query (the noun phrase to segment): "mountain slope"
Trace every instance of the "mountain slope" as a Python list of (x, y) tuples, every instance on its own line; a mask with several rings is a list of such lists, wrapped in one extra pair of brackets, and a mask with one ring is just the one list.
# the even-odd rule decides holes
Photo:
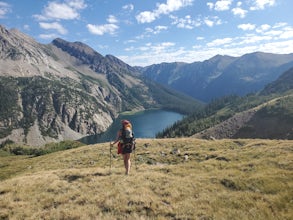
[(51, 44), (45, 45), (40, 44), (17, 30), (7, 30), (0, 25), (0, 72), (1, 102), (0, 113), (0, 142), (10, 140), (20, 143), (26, 143), (30, 145), (42, 145), (48, 142), (69, 139), (78, 139), (86, 135), (101, 133), (107, 129), (120, 112), (132, 110), (140, 110), (157, 107), (173, 109), (180, 104), (174, 97), (180, 96), (181, 111), (184, 111), (184, 105), (194, 108), (199, 107), (198, 102), (186, 96), (182, 96), (171, 90), (167, 89), (172, 95), (165, 94), (165, 97), (171, 98), (174, 106), (166, 106), (157, 95), (152, 92), (143, 79), (139, 78), (136, 70), (113, 56), (103, 56), (86, 45), (80, 42), (68, 42), (61, 39), (55, 39)]
[(274, 93), (282, 93), (293, 89), (293, 68), (291, 68), (283, 74), (275, 81), (274, 81), (266, 86), (261, 92), (260, 94), (263, 95), (268, 95)]
[(286, 70), (293, 66), (293, 54), (275, 54), (256, 52), (257, 53), (246, 54), (240, 57), (236, 57), (222, 56), (218, 55), (210, 59), (203, 62), (197, 62), (189, 64), (183, 63), (163, 63), (146, 67), (141, 70), (142, 74), (146, 77), (154, 80), (164, 85), (167, 85), (193, 97), (207, 102), (213, 99), (232, 94), (241, 95), (245, 95), (252, 92), (260, 91), (267, 84), (275, 80)]

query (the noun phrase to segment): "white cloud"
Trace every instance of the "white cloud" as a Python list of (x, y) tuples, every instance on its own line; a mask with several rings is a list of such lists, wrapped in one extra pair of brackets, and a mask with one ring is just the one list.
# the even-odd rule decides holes
[(160, 44), (161, 46), (165, 48), (166, 47), (170, 47), (175, 45), (175, 43), (171, 42), (164, 42)]
[(118, 23), (118, 22), (117, 18), (113, 15), (109, 15), (108, 19), (106, 20), (110, 23)]
[(288, 24), (284, 22), (278, 22), (280, 23), (276, 23), (273, 27), (273, 28), (277, 28), (286, 27)]
[(153, 34), (159, 34), (161, 31), (166, 30), (169, 28), (166, 26), (158, 25), (160, 26), (156, 26), (154, 29)]
[(113, 15), (109, 15), (107, 19), (108, 24), (97, 25), (89, 24), (87, 25), (87, 29), (88, 29), (90, 33), (97, 35), (101, 35), (108, 34), (112, 35), (116, 34), (116, 30), (120, 29), (118, 25), (115, 25), (119, 22), (117, 18)]
[(259, 45), (258, 51), (260, 51), (272, 53), (280, 53), (284, 54), (288, 53), (292, 53), (292, 46), (287, 46), (289, 45), (293, 45), (293, 40), (291, 39), (292, 40), (282, 41), (269, 42), (265, 44)]
[(241, 43), (245, 45), (250, 44), (264, 43), (264, 41), (270, 41), (272, 40), (272, 36), (258, 35), (252, 35), (250, 36), (246, 36)]
[(66, 0), (67, 4), (73, 8), (79, 10), (84, 9), (88, 6), (84, 3), (84, 0), (67, 0), (67, 2)]
[(237, 26), (238, 28), (244, 30), (242, 31), (254, 30), (256, 26), (253, 24), (248, 23), (246, 24), (241, 24)]
[(11, 5), (5, 2), (1, 2), (0, 0), (0, 18), (5, 18), (6, 15), (11, 12)]
[(220, 20), (217, 16), (213, 16), (215, 17), (208, 17), (204, 18), (203, 23), (207, 25), (209, 27), (213, 27), (214, 25), (218, 25), (222, 24), (221, 18)]
[(207, 5), (211, 11), (213, 9), (217, 11), (222, 11), (229, 10), (230, 8), (230, 6), (233, 0), (220, 0), (216, 1), (216, 3), (208, 2)]
[[(273, 42), (277, 42), (281, 43), (285, 39), (289, 41), (293, 39), (293, 27), (289, 26), (280, 26), (276, 25), (278, 28), (273, 28), (269, 25), (265, 24), (260, 26), (256, 28), (256, 26), (252, 24), (242, 24), (237, 27), (244, 30), (255, 30), (255, 32), (246, 35), (233, 38), (229, 38), (217, 39), (210, 42), (205, 45), (211, 47), (219, 47), (223, 48), (224, 47), (237, 48), (241, 47), (250, 48), (254, 47), (258, 51), (263, 51), (260, 49), (267, 45), (273, 45)], [(288, 43), (286, 51), (293, 51), (293, 46)], [(263, 52), (269, 52), (268, 50)]]
[(293, 40), (293, 27), (289, 26), (285, 26), (277, 24), (278, 25), (273, 26), (273, 27), (268, 29), (264, 28), (266, 25), (263, 27), (264, 29), (261, 33), (264, 35), (274, 37), (274, 39), (279, 39), (277, 40), (284, 39), (288, 39), (292, 38)]
[(144, 11), (140, 13), (136, 16), (138, 23), (150, 23), (157, 19), (160, 15), (165, 14), (165, 15), (175, 11), (177, 11), (184, 7), (192, 5), (193, 0), (167, 0), (167, 2), (166, 3), (158, 4), (156, 9), (152, 11)]
[(136, 50), (134, 49), (136, 48), (132, 46), (124, 49), (124, 50), (128, 52)]
[(144, 44), (146, 45), (138, 48), (142, 51), (147, 51), (151, 53), (156, 54), (164, 53), (174, 46), (175, 46), (175, 43), (171, 42), (160, 42), (162, 43), (154, 44), (150, 43)]
[(193, 0), (167, 0), (167, 3), (165, 4), (159, 4), (157, 8), (156, 13), (160, 15), (161, 14), (169, 14), (171, 12), (179, 10), (183, 7), (190, 6), (192, 4)]
[(145, 28), (144, 33), (140, 35), (135, 37), (135, 39), (139, 40), (147, 38), (160, 33), (163, 31), (168, 29), (168, 27), (166, 26), (158, 25), (160, 26), (156, 26), (153, 28), (147, 27), (149, 28)]
[(30, 30), (30, 26), (29, 25), (25, 25), (24, 24), (23, 29), (29, 31)]
[(287, 29), (283, 31), (284, 32), (279, 35), (280, 39), (288, 39), (292, 38), (293, 40), (293, 28), (289, 29)]
[(262, 34), (276, 38), (280, 38), (280, 36), (285, 32), (281, 30), (270, 30)]
[(123, 10), (132, 11), (134, 10), (134, 5), (133, 4), (130, 4), (122, 6), (122, 8)]
[(57, 22), (50, 23), (40, 22), (39, 24), (41, 28), (48, 30), (49, 29), (57, 30), (59, 33), (65, 35), (63, 34), (67, 34), (67, 30), (60, 24)]
[(179, 18), (174, 16), (170, 16), (171, 20), (172, 18), (173, 20), (172, 24), (177, 26), (178, 28), (189, 29), (193, 29), (193, 28), (201, 26), (202, 22), (199, 20), (195, 20), (189, 15), (187, 15), (183, 18)]
[(49, 39), (54, 39), (58, 37), (58, 35), (54, 34), (41, 34), (38, 36), (42, 39), (48, 40)]
[(233, 14), (239, 16), (240, 18), (244, 18), (246, 15), (248, 11), (243, 9), (239, 7), (235, 8), (233, 8), (232, 11)]
[(80, 17), (79, 10), (86, 8), (87, 6), (84, 2), (84, 0), (68, 0), (63, 3), (60, 3), (55, 1), (49, 2), (47, 6), (43, 9), (43, 11), (41, 15), (34, 15), (34, 17), (38, 20), (68, 20), (79, 19)]
[(211, 11), (214, 7), (214, 3), (210, 2), (208, 2), (207, 5)]
[(142, 12), (136, 16), (136, 18), (139, 24), (140, 23), (150, 23), (154, 21), (154, 19), (155, 21), (157, 16), (156, 13), (149, 11), (145, 11), (143, 12)]
[[(184, 61), (184, 59), (186, 55), (186, 53), (182, 47), (177, 48), (174, 47), (176, 44), (172, 42), (163, 42), (158, 44), (148, 43), (143, 46), (135, 48), (136, 47), (127, 48), (130, 50), (129, 51), (133, 52), (133, 55), (125, 55), (117, 56), (121, 59), (134, 66), (136, 65), (140, 66), (144, 66), (157, 63), (166, 62)], [(181, 57), (182, 59), (179, 58)]]
[(233, 39), (231, 38), (222, 38), (224, 39), (219, 39), (213, 40), (213, 41), (208, 43), (207, 45), (208, 47), (212, 47), (219, 46), (231, 43)]
[(263, 10), (266, 8), (264, 7), (274, 6), (275, 4), (275, 0), (254, 0), (253, 5), (254, 6), (250, 7), (250, 10)]
[(237, 7), (241, 7), (242, 6), (242, 2), (237, 2)]
[(222, 24), (222, 20), (219, 17), (215, 16), (211, 16), (203, 18), (200, 17), (196, 19), (193, 18), (189, 15), (188, 15), (183, 18), (179, 18), (175, 16), (170, 16), (171, 19), (173, 19), (172, 25), (176, 25), (178, 28), (189, 29), (193, 29), (197, 27), (199, 27), (203, 25), (208, 25), (206, 26), (213, 27), (214, 25), (218, 25)]
[(108, 23), (110, 24), (98, 25), (88, 24), (87, 27), (90, 33), (97, 35), (101, 35), (108, 34), (113, 35), (115, 34), (117, 29), (119, 29), (119, 27), (115, 24)]
[(256, 29), (256, 32), (261, 33), (262, 33), (270, 29), (271, 27), (271, 26), (267, 24), (264, 24), (262, 25)]
[(56, 19), (62, 19), (69, 20), (78, 18), (79, 16), (78, 12), (73, 8), (68, 5), (64, 4), (59, 4), (55, 2), (51, 2), (47, 8), (46, 7), (44, 13), (45, 17)]
[(205, 18), (204, 22), (207, 26), (211, 27), (215, 24), (214, 23), (212, 20), (206, 19)]

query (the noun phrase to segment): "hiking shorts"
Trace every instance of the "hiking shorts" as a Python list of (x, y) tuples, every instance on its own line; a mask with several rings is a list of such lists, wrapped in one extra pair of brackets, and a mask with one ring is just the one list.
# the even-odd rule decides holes
[(132, 145), (125, 145), (124, 147), (123, 145), (122, 154), (131, 153), (132, 153), (132, 148), (133, 150)]

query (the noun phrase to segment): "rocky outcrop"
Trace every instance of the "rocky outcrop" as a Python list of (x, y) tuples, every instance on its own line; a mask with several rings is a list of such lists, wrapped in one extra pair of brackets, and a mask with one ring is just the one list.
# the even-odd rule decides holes
[(212, 127), (195, 134), (195, 135), (191, 136), (195, 138), (212, 139), (216, 139), (233, 138), (244, 125), (248, 122), (249, 122), (256, 112), (255, 108), (250, 110), (244, 112), (238, 113), (235, 114), (235, 115), (228, 119)]

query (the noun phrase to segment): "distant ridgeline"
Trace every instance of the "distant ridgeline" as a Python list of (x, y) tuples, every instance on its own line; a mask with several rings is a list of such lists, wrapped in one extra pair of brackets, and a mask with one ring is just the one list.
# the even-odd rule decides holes
[(208, 60), (202, 62), (186, 63), (165, 63), (148, 66), (140, 69), (144, 77), (148, 78), (182, 92), (202, 101), (207, 102), (224, 96), (235, 95), (244, 95), (262, 90), (267, 84), (277, 79), (280, 75), (293, 66), (293, 54), (276, 54), (256, 52), (257, 53), (246, 54), (240, 57), (223, 56), (218, 55)]

